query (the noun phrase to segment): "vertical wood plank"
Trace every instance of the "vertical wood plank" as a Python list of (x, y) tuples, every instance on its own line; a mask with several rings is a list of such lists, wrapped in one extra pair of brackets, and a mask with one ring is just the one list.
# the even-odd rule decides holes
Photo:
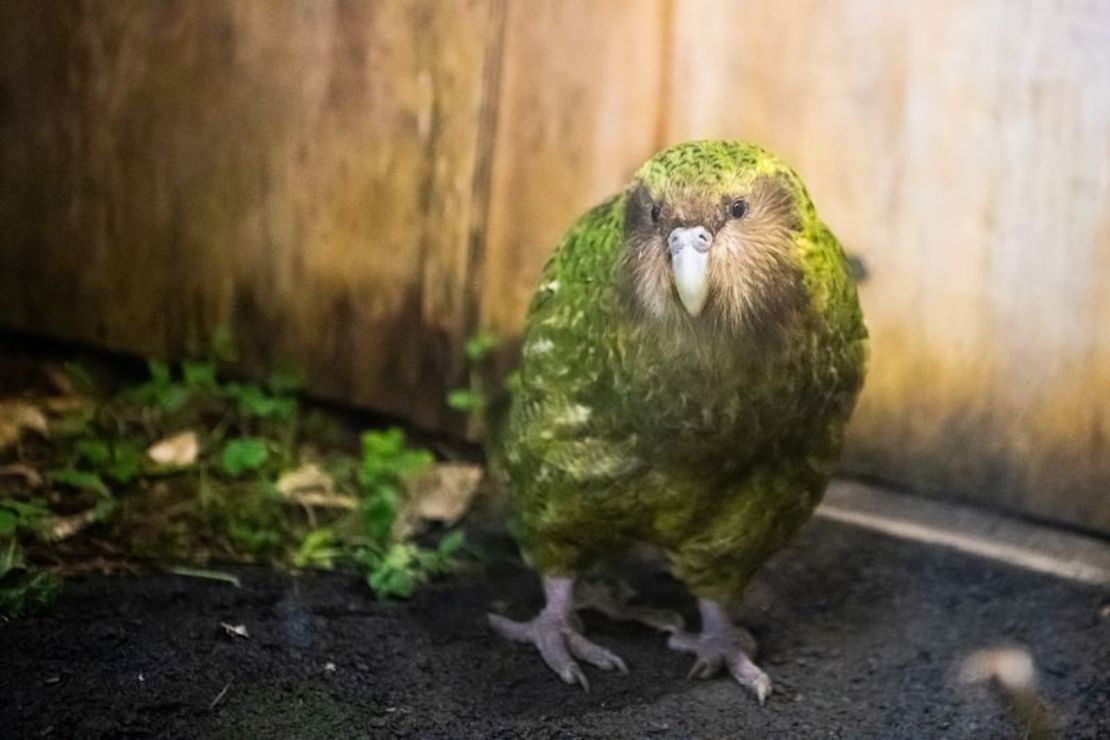
[(508, 337), (518, 332), (541, 268), (562, 235), (582, 212), (623, 188), (637, 166), (654, 152), (657, 142), (665, 5), (664, 0), (627, 0), (599, 3), (588, 0), (562, 0), (551, 3), (508, 3), (491, 181), (490, 210), (482, 276), (479, 318), (482, 327)]

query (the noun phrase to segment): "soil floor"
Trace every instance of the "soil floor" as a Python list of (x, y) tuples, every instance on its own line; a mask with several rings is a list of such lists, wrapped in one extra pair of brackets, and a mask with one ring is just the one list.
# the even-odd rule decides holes
[[(1025, 730), (995, 689), (959, 683), (960, 662), (973, 650), (1003, 645), (1025, 646), (1036, 662), (1041, 697), (1049, 704), (1059, 737), (1110, 737), (1110, 602), (1107, 591), (817, 519), (762, 571), (751, 589), (741, 616), (762, 643), (758, 660), (775, 680), (775, 691), (763, 708), (730, 679), (686, 680), (692, 657), (668, 651), (661, 633), (587, 614), (586, 625), (591, 636), (624, 656), (631, 675), (590, 672), (591, 692), (560, 684), (529, 646), (506, 643), (487, 629), (484, 613), (492, 607), (523, 618), (539, 607), (537, 579), (510, 560), (428, 586), (407, 602), (377, 602), (353, 576), (315, 573), (292, 575), (255, 568), (235, 568), (243, 587), (163, 573), (72, 579), (52, 614), (0, 624), (0, 737), (342, 738), (347, 737), (483, 738), (547, 737), (774, 738), (966, 738), (1023, 737)], [(632, 578), (645, 602), (676, 607), (693, 619), (693, 601), (666, 575), (640, 572)], [(230, 635), (220, 623), (246, 626), (247, 638)]]

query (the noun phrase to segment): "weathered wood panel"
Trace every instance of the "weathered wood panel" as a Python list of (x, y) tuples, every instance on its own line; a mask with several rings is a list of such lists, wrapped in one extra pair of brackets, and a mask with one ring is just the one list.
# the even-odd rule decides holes
[(592, 0), (560, 0), (540, 3), (508, 3), (507, 8), (492, 165), (489, 217), (482, 271), (481, 326), (497, 334), (511, 336), (517, 332), (542, 267), (555, 244), (580, 213), (621, 189), (637, 166), (657, 149), (657, 122), (664, 102), (659, 96), (666, 14), (664, 0), (623, 0), (619, 2), (596, 2)]
[(319, 0), (209, 3), (102, 0), (95, 2), (7, 2), (0, 11), (3, 104), (0, 108), (3, 248), (0, 252), (0, 314), (4, 323), (132, 351), (174, 355), (223, 324), (235, 330), (247, 368), (262, 368), (277, 357), (301, 365), (319, 393), (362, 402), (432, 425), (440, 421), (442, 389), (460, 378), (459, 346), (468, 312), (472, 223), (477, 219), (474, 190), (490, 43), (500, 35), (497, 3), (485, 0), (390, 2)]
[(856, 471), (1083, 526), (1110, 529), (1110, 42), (1110, 3), (1037, 0), (916, 3), (692, 0), (676, 4), (674, 49), (698, 48), (673, 57), (674, 104), (669, 107), (668, 140), (725, 135), (761, 141), (784, 156), (801, 171), (824, 218), (853, 251), (863, 254), (872, 274), (862, 293), (873, 338), (872, 371), (852, 431), (848, 463)]

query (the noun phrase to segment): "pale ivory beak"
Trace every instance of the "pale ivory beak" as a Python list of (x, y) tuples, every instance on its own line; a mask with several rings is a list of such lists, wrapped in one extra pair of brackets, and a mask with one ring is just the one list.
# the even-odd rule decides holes
[(699, 226), (687, 228), (675, 228), (668, 237), (668, 245), (671, 255), (676, 288), (684, 307), (691, 316), (698, 316), (703, 308), (708, 295), (709, 250), (713, 237), (706, 228)]

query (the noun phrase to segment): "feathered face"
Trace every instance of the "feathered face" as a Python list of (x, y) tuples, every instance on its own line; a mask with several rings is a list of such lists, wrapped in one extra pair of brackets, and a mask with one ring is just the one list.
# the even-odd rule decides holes
[(769, 155), (756, 148), (722, 142), (685, 144), (662, 152), (641, 169), (628, 195), (625, 219), (626, 241), (624, 259), (626, 297), (645, 318), (666, 323), (700, 323), (735, 332), (763, 333), (785, 324), (804, 300), (794, 240), (801, 227), (798, 185), (786, 172), (761, 165)]

